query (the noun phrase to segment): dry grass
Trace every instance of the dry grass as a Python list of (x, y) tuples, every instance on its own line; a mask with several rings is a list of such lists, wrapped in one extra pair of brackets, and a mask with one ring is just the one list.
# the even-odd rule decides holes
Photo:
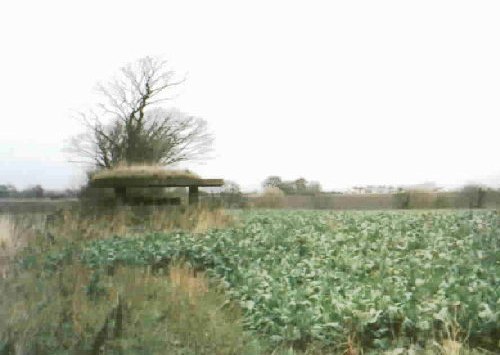
[(98, 354), (111, 353), (178, 354), (241, 354), (249, 340), (243, 330), (237, 309), (226, 306), (225, 297), (217, 291), (209, 289), (207, 280), (199, 273), (195, 277), (192, 269), (181, 265), (173, 266), (167, 276), (154, 274), (147, 268), (120, 267), (111, 275), (89, 269), (78, 263), (72, 263), (52, 274), (25, 273), (1, 288), (3, 299), (0, 299), (0, 342), (6, 339), (22, 353), (34, 353), (54, 353), (58, 350), (64, 349), (70, 353)]
[(169, 278), (171, 286), (179, 291), (184, 294), (187, 298), (191, 300), (195, 300), (199, 298), (204, 296), (208, 291), (208, 283), (203, 274), (199, 272), (195, 274), (193, 270), (188, 267), (179, 265), (169, 267)]
[(0, 216), (0, 278), (5, 278), (7, 274), (8, 260), (15, 252), (13, 236), (13, 232), (14, 228), (9, 216)]
[(449, 339), (445, 339), (442, 343), (443, 354), (450, 355), (459, 355), (463, 346), (460, 342), (455, 340)]
[(230, 227), (236, 223), (234, 216), (230, 215), (221, 208), (208, 208), (202, 206), (198, 207), (191, 207), (184, 210), (178, 208), (169, 210), (170, 212), (160, 209), (154, 211), (151, 216), (149, 228), (152, 230), (157, 231), (187, 230), (196, 233), (203, 233), (210, 229)]
[[(182, 264), (170, 265), (166, 274), (155, 273), (149, 268), (118, 267), (113, 271), (89, 268), (76, 260), (66, 260), (64, 266), (53, 271), (36, 268), (28, 270), (14, 269), (0, 284), (0, 352), (8, 350), (20, 353), (54, 353), (63, 349), (76, 353), (84, 349), (87, 354), (131, 352), (136, 353), (161, 354), (211, 353), (218, 354), (241, 354), (249, 341), (243, 329), (238, 308), (227, 303), (225, 297), (217, 287), (211, 288), (202, 272), (195, 272)], [(235, 223), (233, 218), (221, 209), (211, 209), (200, 206), (187, 208), (169, 208), (147, 209), (126, 207), (109, 210), (64, 210), (48, 219), (39, 220), (31, 216), (6, 216), (0, 219), (0, 234), (4, 249), (12, 256), (28, 243), (33, 254), (53, 253), (88, 240), (110, 237), (114, 235), (138, 235), (154, 231), (188, 230), (194, 232), (202, 232), (212, 228), (221, 228)]]
[(7, 276), (9, 269), (9, 264), (13, 257), (28, 244), (28, 243), (36, 238), (37, 232), (41, 227), (40, 215), (9, 215), (0, 215), (0, 278), (4, 278)]
[(214, 228), (222, 228), (230, 226), (235, 222), (234, 217), (228, 214), (221, 208), (188, 207), (188, 208), (177, 207), (151, 208), (125, 206), (112, 209), (106, 209), (101, 212), (84, 213), (78, 210), (69, 210), (63, 211), (49, 231), (56, 237), (74, 240), (89, 240), (109, 238), (113, 236), (138, 235), (150, 232), (168, 232), (178, 230), (183, 230), (198, 233)]
[(101, 179), (118, 178), (164, 178), (173, 177), (197, 179), (200, 178), (198, 175), (188, 170), (176, 170), (166, 169), (161, 166), (147, 165), (137, 165), (127, 166), (123, 165), (112, 169), (105, 169), (97, 172), (90, 177), (93, 181)]
[(168, 232), (182, 230), (197, 233), (203, 233), (210, 229), (230, 227), (236, 223), (235, 218), (220, 208), (210, 208), (202, 206), (185, 208), (181, 207), (151, 208), (133, 207), (122, 206), (124, 207), (87, 212), (80, 209), (64, 210), (49, 216), (41, 214), (11, 215), (0, 215), (0, 278), (7, 278), (10, 268), (10, 262), (16, 254), (29, 244), (36, 250), (42, 252), (47, 249), (66, 248), (68, 243), (77, 243), (92, 240), (109, 238), (115, 236), (130, 236), (153, 232)]
[(252, 201), (252, 207), (263, 208), (281, 208), (285, 206), (285, 195), (283, 191), (276, 187), (269, 187), (264, 190), (264, 192), (257, 197)]
[(0, 251), (4, 252), (11, 248), (12, 248), (13, 240), (13, 231), (14, 227), (12, 222), (8, 215), (2, 216), (0, 214)]

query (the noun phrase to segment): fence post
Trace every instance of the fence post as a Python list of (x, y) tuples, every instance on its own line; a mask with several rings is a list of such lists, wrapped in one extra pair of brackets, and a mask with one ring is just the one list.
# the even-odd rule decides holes
[(188, 198), (189, 202), (189, 205), (196, 204), (198, 203), (199, 199), (198, 186), (189, 186), (189, 194)]

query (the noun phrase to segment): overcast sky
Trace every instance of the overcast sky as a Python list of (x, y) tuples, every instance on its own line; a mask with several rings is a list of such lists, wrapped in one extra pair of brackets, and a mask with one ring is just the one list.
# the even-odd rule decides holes
[(70, 163), (62, 149), (69, 138), (82, 130), (73, 113), (95, 103), (95, 85), (112, 77), (122, 65), (148, 55), (159, 55), (169, 60), (172, 68), (188, 79), (169, 104), (187, 113), (205, 118), (216, 138), (214, 158), (203, 165), (182, 164), (207, 177), (220, 177), (234, 180), (247, 190), (257, 188), (267, 175), (279, 175), (286, 179), (302, 177), (320, 182), (326, 190), (366, 184), (413, 184), (430, 181), (443, 185), (457, 185), (471, 181), (499, 184), (500, 180), (500, 143), (498, 127), (500, 120), (500, 1), (289, 1), (46, 1), (5, 1), (0, 4), (0, 91), (2, 106), (0, 118), (0, 183), (12, 183), (20, 187), (37, 184), (52, 188), (74, 187), (83, 180), (82, 168)]

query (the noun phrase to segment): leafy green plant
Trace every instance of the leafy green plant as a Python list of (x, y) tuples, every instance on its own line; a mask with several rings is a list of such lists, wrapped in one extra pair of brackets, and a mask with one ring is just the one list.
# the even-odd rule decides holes
[[(218, 314), (230, 304), (237, 306), (239, 316), (235, 322), (254, 334), (256, 353), (275, 350), (289, 353), (314, 351), (354, 353), (358, 348), (380, 353), (394, 349), (437, 349), (451, 347), (465, 349), (468, 344), (498, 353), (500, 285), (500, 226), (498, 213), (494, 211), (348, 212), (308, 211), (276, 211), (243, 211), (237, 217), (242, 223), (223, 229), (209, 229), (201, 233), (182, 231), (160, 232), (131, 236), (117, 236), (54, 249), (32, 256), (26, 253), (18, 271), (29, 275), (38, 288), (31, 296), (36, 301), (22, 302), (33, 305), (25, 314), (34, 314), (30, 322), (52, 313), (64, 316), (55, 304), (64, 303), (59, 292), (78, 295), (82, 305), (98, 302), (91, 315), (100, 319), (85, 323), (103, 325), (106, 319), (117, 313), (117, 295), (131, 295), (147, 288), (134, 281), (144, 278), (158, 280), (175, 270), (177, 260), (182, 260), (194, 274), (204, 273), (208, 289), (216, 291), (217, 307), (207, 309)], [(148, 338), (146, 329), (158, 329), (159, 335), (165, 325), (160, 321), (162, 312), (152, 311), (162, 303), (145, 292), (144, 300), (126, 308), (139, 317), (123, 332), (132, 331), (153, 346), (163, 347), (164, 343)], [(169, 314), (179, 321), (178, 342), (185, 344), (187, 334), (203, 319), (203, 307), (192, 315), (194, 321)], [(106, 341), (108, 349), (136, 349), (155, 351), (117, 339)], [(76, 264), (87, 270), (77, 288), (73, 283), (69, 266)], [(21, 318), (11, 323), (22, 329), (33, 338), (32, 327), (26, 327)], [(189, 291), (181, 297), (168, 300), (182, 303), (169, 310), (181, 309), (183, 298), (189, 299)], [(236, 345), (231, 341), (231, 351), (242, 352), (249, 343)], [(43, 334), (62, 334), (55, 325)], [(203, 345), (203, 331), (192, 334)], [(37, 297), (44, 294), (46, 302), (41, 304)], [(165, 295), (165, 291), (153, 291), (153, 295)], [(88, 331), (94, 338), (98, 329)], [(122, 279), (130, 272), (131, 280)], [(212, 335), (222, 337), (222, 330)], [(63, 328), (71, 334), (73, 328)]]
[(405, 338), (408, 343), (435, 337), (451, 317), (467, 332), (470, 341), (490, 348), (498, 347), (494, 340), (499, 331), (500, 272), (498, 267), (499, 239), (498, 215), (494, 212), (436, 212), (404, 213), (400, 212), (348, 213), (266, 211), (262, 212), (247, 212), (243, 226), (220, 230), (212, 230), (200, 235), (185, 233), (159, 233), (133, 238), (118, 238), (96, 241), (88, 245), (81, 254), (81, 261), (93, 268), (114, 265), (168, 265), (170, 260), (185, 259), (194, 269), (202, 270), (225, 285), (227, 295), (242, 306), (245, 328), (265, 335), (277, 345), (287, 343), (299, 347), (314, 341), (330, 344), (345, 342), (354, 333), (362, 346), (386, 349)]

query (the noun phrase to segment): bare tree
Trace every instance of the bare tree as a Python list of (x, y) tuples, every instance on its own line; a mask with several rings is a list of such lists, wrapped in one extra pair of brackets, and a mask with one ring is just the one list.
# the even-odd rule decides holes
[(167, 69), (165, 61), (149, 57), (145, 57), (122, 68), (119, 76), (105, 85), (99, 85), (98, 89), (104, 99), (95, 109), (81, 115), (81, 119), (86, 128), (86, 132), (77, 136), (72, 139), (68, 150), (82, 159), (93, 164), (99, 168), (110, 168), (120, 164), (154, 164), (167, 165), (204, 156), (208, 153), (214, 138), (208, 133), (206, 122), (202, 119), (184, 114), (177, 110), (168, 110), (160, 106), (167, 100), (170, 89), (180, 84), (184, 80), (176, 80), (174, 72)]

